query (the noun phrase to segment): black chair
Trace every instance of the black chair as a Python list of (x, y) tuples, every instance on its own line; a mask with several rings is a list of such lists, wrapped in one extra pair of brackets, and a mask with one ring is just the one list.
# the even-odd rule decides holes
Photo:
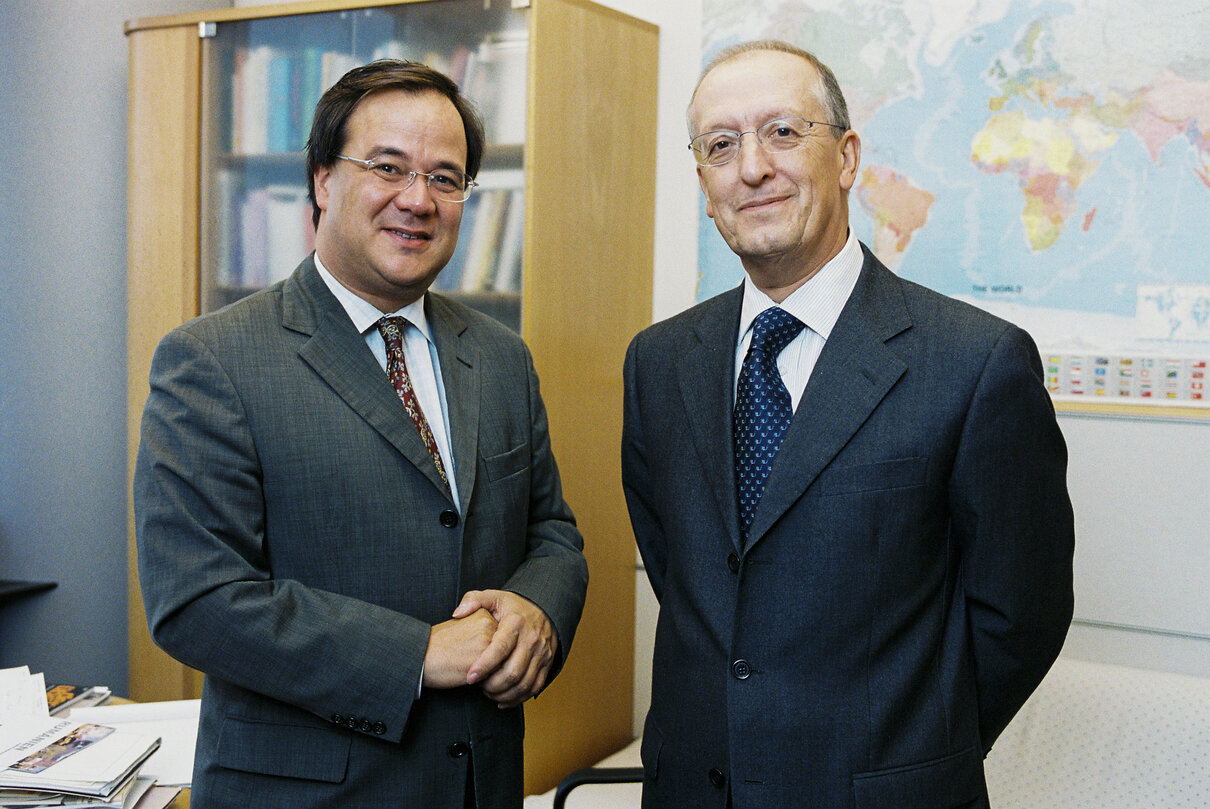
[(634, 783), (643, 782), (643, 767), (590, 767), (574, 771), (568, 775), (559, 783), (553, 800), (552, 809), (563, 809), (569, 792), (578, 786), (585, 784), (601, 784)]

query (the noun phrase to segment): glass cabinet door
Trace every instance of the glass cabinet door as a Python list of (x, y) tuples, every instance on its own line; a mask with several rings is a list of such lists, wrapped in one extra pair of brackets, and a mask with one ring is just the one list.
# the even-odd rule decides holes
[(487, 128), (488, 143), (476, 190), (465, 204), (458, 248), (432, 289), (460, 298), (519, 331), (525, 201), (523, 155), (525, 136), (528, 40), (526, 12), (507, 3), (481, 0), (435, 0), (381, 7), (275, 17), (207, 25), (203, 50), (201, 308), (209, 312), (289, 275), (314, 246), (313, 210), (307, 195), (305, 148), (314, 107), (322, 93), (351, 68), (383, 57), (419, 60), (451, 76), (478, 108)]

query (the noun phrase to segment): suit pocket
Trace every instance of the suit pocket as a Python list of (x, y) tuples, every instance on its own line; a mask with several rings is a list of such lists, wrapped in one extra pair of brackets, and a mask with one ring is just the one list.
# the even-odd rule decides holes
[(513, 449), (501, 454), (483, 458), (483, 465), (489, 481), (495, 482), (527, 469), (529, 459), (528, 446), (523, 444)]
[(936, 760), (908, 766), (853, 775), (853, 790), (857, 809), (956, 809), (960, 807), (984, 805), (986, 790), (982, 766), (982, 756), (977, 749), (971, 748), (962, 752)]
[(275, 723), (228, 716), (223, 723), (218, 745), (217, 763), (224, 768), (251, 773), (334, 783), (341, 783), (346, 776), (351, 745), (349, 733), (301, 725)]
[(926, 483), (927, 457), (911, 457), (882, 461), (874, 463), (830, 468), (820, 475), (816, 488), (820, 496), (827, 496), (915, 487)]

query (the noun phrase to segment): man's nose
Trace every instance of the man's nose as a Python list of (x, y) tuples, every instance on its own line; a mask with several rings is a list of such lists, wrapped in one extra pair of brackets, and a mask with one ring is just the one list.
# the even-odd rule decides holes
[[(773, 173), (773, 167), (770, 157), (763, 144), (755, 132), (747, 132), (739, 134), (739, 153), (736, 159), (739, 163), (741, 177), (745, 182), (756, 183)], [(751, 134), (751, 139), (745, 143), (744, 137)]]
[(427, 183), (427, 177), (418, 173), (407, 186), (398, 190), (393, 199), (394, 204), (401, 209), (418, 213), (429, 212), (435, 209), (436, 205)]

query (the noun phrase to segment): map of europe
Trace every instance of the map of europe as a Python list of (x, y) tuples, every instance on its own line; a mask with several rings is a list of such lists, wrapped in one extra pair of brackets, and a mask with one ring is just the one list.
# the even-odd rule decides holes
[[(1172, 0), (1164, 5), (1128, 0), (704, 0), (704, 60), (735, 41), (782, 38), (815, 53), (835, 71), (845, 91), (854, 127), (862, 137), (862, 171), (850, 198), (851, 227), (882, 261), (902, 276), (998, 314), (1030, 330), (1043, 353), (1052, 392), (1059, 398), (1092, 395), (1201, 404), (1210, 340), (1210, 49), (1210, 6), (1202, 0)], [(743, 271), (701, 208), (699, 300), (738, 284)]]

